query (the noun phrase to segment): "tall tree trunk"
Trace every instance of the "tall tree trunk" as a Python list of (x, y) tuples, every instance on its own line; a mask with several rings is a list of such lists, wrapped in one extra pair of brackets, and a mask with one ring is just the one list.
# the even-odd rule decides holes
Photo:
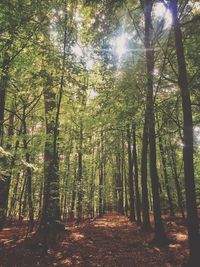
[(14, 217), (14, 211), (16, 210), (15, 206), (16, 208), (16, 203), (17, 199), (18, 191), (20, 176), (20, 172), (19, 171), (16, 175), (14, 187), (10, 203), (9, 216), (9, 217), (13, 218), (11, 217)]
[(121, 172), (121, 209), (123, 215), (124, 213), (124, 167), (125, 163), (124, 154), (124, 136), (122, 132), (121, 137), (121, 166), (120, 164)]
[(151, 230), (150, 218), (149, 213), (149, 202), (148, 191), (147, 172), (147, 162), (148, 142), (148, 133), (147, 114), (147, 109), (145, 112), (145, 120), (143, 128), (142, 148), (141, 165), (141, 177), (142, 197), (142, 230), (146, 232)]
[(99, 216), (102, 216), (104, 212), (104, 201), (103, 197), (104, 191), (103, 189), (104, 185), (104, 154), (103, 137), (103, 133), (101, 130), (100, 139), (99, 156)]
[[(26, 169), (26, 186), (28, 197), (29, 216), (29, 231), (31, 232), (33, 231), (34, 223), (34, 214), (32, 198), (32, 171), (30, 166), (27, 166)], [(23, 113), (22, 123), (23, 125), (23, 144), (25, 152), (25, 156), (27, 165), (31, 164), (30, 163), (30, 155), (28, 151), (28, 142), (26, 138), (27, 133), (26, 118), (26, 110), (24, 106)]]
[(77, 218), (78, 224), (81, 221), (82, 217), (82, 201), (83, 197), (82, 182), (83, 163), (82, 160), (83, 162), (83, 127), (82, 118), (80, 124), (79, 136), (79, 140), (78, 157), (78, 162), (77, 179), (77, 191), (78, 189), (77, 198)]
[(18, 214), (19, 222), (22, 222), (23, 218), (22, 211), (23, 201), (23, 197), (26, 197), (24, 196), (26, 185), (26, 177), (24, 177), (24, 173), (23, 171), (22, 180), (22, 188), (19, 199), (19, 210)]
[(125, 150), (125, 137), (123, 133), (122, 134), (122, 158), (123, 166), (122, 164), (123, 180), (123, 195), (124, 211), (126, 216), (128, 216), (128, 204), (127, 187), (127, 174), (126, 167)]
[(3, 141), (3, 132), (4, 114), (5, 108), (6, 96), (6, 92), (8, 84), (9, 78), (9, 72), (10, 58), (7, 52), (4, 55), (2, 66), (2, 72), (0, 80), (0, 144), (2, 147)]
[[(3, 168), (7, 170), (10, 173), (6, 176), (0, 175), (0, 230), (3, 228), (6, 221), (7, 208), (8, 202), (9, 193), (11, 178), (12, 171), (15, 161), (16, 156), (16, 152), (18, 148), (19, 144), (19, 143), (18, 139), (15, 144), (14, 153), (13, 157), (12, 155), (11, 163), (8, 163), (6, 158), (0, 159), (2, 160)], [(8, 137), (8, 142), (6, 148), (8, 150), (9, 150), (13, 147), (12, 146), (9, 139), (10, 138), (12, 137), (14, 133), (13, 128), (14, 130), (14, 112), (13, 107), (11, 107), (11, 111), (9, 114), (9, 118)]]
[(177, 194), (178, 203), (179, 209), (181, 213), (183, 218), (185, 219), (184, 209), (183, 204), (183, 198), (181, 190), (181, 186), (179, 180), (179, 176), (177, 172), (177, 161), (175, 152), (170, 140), (170, 151), (168, 149), (168, 154), (170, 153), (169, 158), (172, 171), (173, 177), (175, 182), (175, 186)]
[(43, 90), (45, 111), (46, 125), (46, 135), (44, 155), (44, 192), (43, 201), (42, 214), (38, 231), (44, 245), (44, 250), (46, 250), (48, 245), (55, 245), (57, 241), (57, 236), (62, 227), (58, 226), (61, 219), (60, 208), (59, 180), (58, 171), (58, 163), (57, 144), (56, 146), (57, 139), (55, 139), (55, 132), (58, 129), (55, 129), (56, 123), (56, 96), (53, 90), (53, 80), (50, 74), (49, 74), (44, 69), (43, 74), (46, 80), (45, 84), (45, 88)]
[(136, 128), (137, 127), (133, 126), (133, 162), (134, 170), (135, 184), (136, 202), (136, 206), (137, 224), (140, 225), (141, 225), (141, 208), (140, 197), (139, 188), (139, 184), (138, 179), (139, 181), (138, 170), (138, 162), (137, 151), (136, 134)]
[(154, 242), (160, 245), (166, 244), (167, 240), (165, 233), (164, 228), (161, 217), (160, 197), (159, 194), (159, 186), (157, 170), (156, 161), (156, 149), (155, 126), (154, 102), (153, 89), (153, 82), (154, 60), (154, 51), (152, 45), (152, 25), (151, 16), (153, 1), (145, 0), (141, 0), (143, 10), (144, 14), (145, 26), (145, 38), (144, 42), (146, 51), (146, 57), (147, 79), (147, 106), (146, 108), (149, 114), (148, 122), (149, 130), (149, 135), (150, 157), (150, 171), (152, 187), (153, 202), (154, 220), (155, 227), (154, 228)]
[[(94, 183), (95, 175), (95, 168), (94, 164), (96, 163), (94, 163), (95, 157), (95, 150), (93, 146), (92, 151), (92, 156), (90, 164), (91, 168), (91, 179), (89, 185), (89, 193), (88, 210), (88, 216), (89, 218), (93, 218), (94, 216), (94, 193), (95, 181)], [(91, 148), (92, 146), (92, 141), (91, 143), (92, 138), (91, 137), (90, 142)]]
[(121, 162), (121, 158), (119, 152), (117, 152), (116, 159), (116, 178), (117, 194), (117, 198), (118, 202), (117, 209), (119, 213), (123, 214), (123, 190), (122, 177)]
[(185, 60), (183, 41), (178, 15), (177, 4), (177, 0), (169, 0), (169, 3), (172, 14), (176, 51), (178, 66), (178, 81), (181, 92), (182, 101), (183, 117), (183, 142), (184, 144), (183, 149), (184, 171), (185, 184), (186, 194), (187, 222), (188, 228), (188, 233), (190, 248), (190, 257), (188, 265), (194, 267), (199, 265), (200, 259), (199, 246), (200, 248), (200, 241), (199, 224), (196, 204), (195, 189), (194, 171), (193, 154), (194, 154), (193, 147), (193, 130), (192, 113), (191, 106), (190, 95), (187, 77), (186, 63)]
[(165, 183), (167, 194), (169, 205), (170, 215), (173, 216), (175, 215), (174, 211), (173, 202), (170, 190), (169, 179), (168, 173), (167, 170), (166, 156), (165, 151), (163, 144), (163, 142), (161, 134), (159, 136), (159, 145), (160, 153), (162, 164), (164, 177)]
[(130, 209), (130, 221), (135, 221), (135, 210), (134, 195), (133, 178), (133, 164), (131, 148), (131, 139), (130, 128), (128, 124), (127, 130), (127, 134), (128, 152), (128, 175), (129, 187), (129, 191)]
[(67, 166), (66, 174), (64, 175), (66, 175), (64, 183), (63, 196), (64, 194), (63, 213), (63, 220), (65, 221), (67, 218), (67, 195), (68, 191), (67, 190), (68, 184), (68, 180), (70, 176), (70, 172), (71, 162), (70, 164), (71, 159), (72, 145), (72, 140), (71, 143), (69, 151), (67, 152), (68, 154), (66, 158), (66, 162)]
[(75, 208), (76, 192), (76, 183), (77, 175), (76, 166), (74, 169), (74, 178), (72, 191), (71, 200), (70, 215), (70, 220), (73, 220), (74, 218), (75, 212)]

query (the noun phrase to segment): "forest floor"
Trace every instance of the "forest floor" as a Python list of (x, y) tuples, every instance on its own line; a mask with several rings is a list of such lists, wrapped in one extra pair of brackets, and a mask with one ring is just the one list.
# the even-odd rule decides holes
[(68, 225), (65, 228), (68, 230), (60, 243), (55, 249), (49, 249), (47, 255), (42, 256), (40, 250), (35, 248), (29, 249), (24, 247), (23, 242), (27, 232), (27, 224), (19, 226), (14, 224), (3, 229), (0, 233), (0, 267), (45, 266), (45, 267), (64, 266), (99, 267), (172, 267), (179, 267), (186, 261), (188, 254), (188, 247), (187, 234), (185, 225), (180, 217), (173, 220), (164, 216), (164, 221), (169, 238), (175, 240), (170, 244), (163, 248), (159, 248), (150, 244), (154, 233), (142, 233), (135, 223), (131, 223), (126, 217), (116, 213), (108, 213), (101, 218), (97, 218), (90, 222), (84, 222), (78, 226), (74, 224)]

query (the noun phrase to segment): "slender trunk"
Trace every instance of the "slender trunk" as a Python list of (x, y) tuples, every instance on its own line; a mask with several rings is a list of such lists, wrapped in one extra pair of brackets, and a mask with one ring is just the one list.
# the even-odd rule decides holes
[(128, 206), (127, 189), (127, 176), (126, 167), (125, 150), (125, 139), (123, 133), (122, 135), (122, 159), (123, 165), (122, 165), (123, 181), (122, 179), (123, 187), (123, 195), (124, 211), (126, 216), (128, 216)]
[[(27, 185), (26, 183), (28, 198), (29, 216), (29, 231), (31, 232), (33, 231), (34, 223), (34, 214), (32, 198), (32, 171), (30, 166), (27, 166), (26, 169), (26, 179)], [(27, 132), (26, 119), (26, 115), (25, 113), (26, 111), (24, 107), (23, 114), (23, 121), (22, 119), (23, 127), (23, 144), (25, 152), (26, 163), (29, 164), (30, 164), (30, 155), (28, 151), (28, 143), (26, 139)]]
[(12, 211), (15, 211), (16, 201), (17, 201), (18, 189), (20, 177), (20, 173), (19, 171), (16, 175), (16, 182), (15, 182), (13, 191), (10, 203), (9, 217), (13, 217), (13, 213), (15, 213)]
[(138, 179), (139, 181), (138, 170), (138, 162), (137, 151), (136, 134), (136, 128), (137, 127), (133, 126), (133, 162), (134, 170), (135, 184), (136, 202), (136, 206), (137, 224), (140, 225), (141, 225), (141, 208), (140, 197), (139, 188), (139, 184)]
[(39, 203), (38, 207), (39, 205), (38, 210), (39, 208), (38, 216), (40, 219), (42, 212), (43, 199), (44, 185), (42, 179), (41, 179), (40, 183), (39, 198)]
[(123, 191), (122, 191), (123, 189), (121, 173), (121, 160), (120, 155), (121, 154), (117, 153), (116, 158), (116, 178), (117, 194), (117, 200), (118, 202), (117, 209), (119, 213), (123, 214), (123, 193), (122, 195)]
[(148, 142), (148, 136), (147, 117), (147, 111), (145, 111), (145, 120), (143, 130), (142, 147), (141, 166), (141, 177), (142, 197), (142, 230), (145, 231), (150, 231), (151, 229), (150, 219), (149, 212), (149, 201), (148, 192), (147, 173), (147, 162)]
[(82, 167), (83, 161), (82, 163), (83, 157), (83, 124), (81, 119), (79, 135), (79, 140), (78, 157), (78, 163), (77, 180), (77, 188), (78, 192), (77, 197), (77, 218), (78, 224), (81, 221), (82, 217), (82, 201), (83, 197), (82, 184), (82, 179), (83, 165)]
[(127, 217), (128, 215), (128, 199), (127, 184), (127, 176), (125, 171), (124, 181), (125, 195), (125, 213)]
[(75, 209), (74, 211), (75, 207), (76, 192), (75, 188), (76, 182), (75, 183), (76, 179), (76, 170), (75, 173), (74, 180), (72, 194), (71, 199), (72, 197), (71, 202), (70, 216), (70, 220), (73, 220), (74, 219)]
[[(8, 163), (6, 158), (0, 159), (2, 160), (3, 168), (5, 169), (10, 173), (6, 176), (0, 175), (0, 230), (3, 228), (6, 221), (7, 209), (8, 203), (9, 191), (10, 187), (12, 170), (14, 166), (16, 156), (16, 152), (18, 148), (19, 144), (19, 143), (18, 139), (15, 144), (15, 146), (14, 151), (15, 151), (10, 164)], [(9, 115), (9, 119), (8, 136), (8, 142), (6, 148), (8, 150), (10, 150), (12, 147), (11, 143), (9, 139), (13, 136), (14, 133), (13, 129), (14, 123), (14, 111), (12, 107), (11, 106), (11, 111)]]
[(24, 178), (24, 180), (21, 182), (23, 183), (21, 192), (19, 200), (19, 210), (18, 214), (19, 218), (19, 222), (22, 222), (23, 218), (22, 213), (22, 205), (23, 207), (22, 203), (25, 190), (26, 186), (26, 176), (25, 178), (24, 175), (24, 174), (23, 172), (22, 178), (23, 180), (23, 176)]
[[(94, 185), (95, 187), (94, 181), (95, 177), (94, 160), (94, 151), (95, 151), (93, 147), (92, 149), (92, 157), (90, 165), (91, 167), (91, 180), (89, 186), (90, 186), (89, 190), (89, 194), (88, 209), (88, 216), (89, 218), (93, 218), (94, 216)], [(90, 143), (92, 146), (91, 140)]]
[(163, 167), (163, 171), (165, 183), (167, 194), (169, 204), (170, 216), (174, 216), (175, 215), (174, 211), (173, 202), (170, 190), (169, 179), (168, 173), (167, 171), (167, 167), (165, 151), (163, 144), (163, 142), (161, 134), (159, 136), (159, 146), (161, 158), (162, 165)]
[(99, 156), (99, 216), (102, 216), (104, 212), (104, 200), (103, 196), (104, 190), (103, 191), (104, 183), (104, 154), (103, 137), (103, 133), (101, 130), (100, 139)]
[(131, 221), (135, 221), (135, 210), (134, 195), (133, 178), (133, 163), (131, 149), (131, 140), (130, 129), (128, 125), (127, 130), (127, 134), (128, 152), (128, 168), (129, 172), (128, 172), (129, 190), (130, 208), (130, 219)]
[(9, 53), (5, 53), (2, 65), (2, 74), (0, 80), (0, 144), (2, 147), (3, 141), (3, 132), (4, 114), (5, 108), (6, 96), (6, 92), (8, 84), (9, 78), (9, 72), (10, 58), (8, 54)]
[(121, 167), (120, 165), (121, 169), (121, 189), (122, 187), (121, 192), (121, 200), (122, 214), (124, 214), (124, 167), (125, 163), (124, 156), (124, 136), (122, 132), (121, 145), (122, 145), (121, 160)]
[(177, 172), (177, 161), (174, 149), (170, 140), (170, 150), (172, 151), (168, 152), (172, 155), (169, 155), (169, 158), (172, 171), (174, 180), (175, 182), (175, 186), (177, 194), (178, 203), (179, 209), (182, 215), (183, 219), (185, 219), (184, 209), (183, 202), (183, 197), (181, 191), (181, 186), (179, 180), (179, 176)]
[(64, 183), (64, 188), (63, 195), (64, 193), (63, 213), (63, 220), (65, 221), (67, 218), (67, 192), (68, 192), (67, 190), (68, 182), (70, 171), (70, 157), (72, 148), (72, 144), (71, 143), (70, 152), (68, 154), (66, 162), (67, 162), (67, 171), (66, 176), (65, 180), (66, 179)]

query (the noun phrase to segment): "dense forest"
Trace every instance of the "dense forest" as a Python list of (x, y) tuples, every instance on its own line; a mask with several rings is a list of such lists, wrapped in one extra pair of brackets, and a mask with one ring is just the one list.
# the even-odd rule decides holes
[(200, 267), (200, 234), (198, 213), (200, 205), (200, 4), (198, 0), (15, 0), (0, 0), (0, 7), (0, 267), (23, 266), (125, 266), (129, 267), (156, 266), (160, 267), (179, 266)]

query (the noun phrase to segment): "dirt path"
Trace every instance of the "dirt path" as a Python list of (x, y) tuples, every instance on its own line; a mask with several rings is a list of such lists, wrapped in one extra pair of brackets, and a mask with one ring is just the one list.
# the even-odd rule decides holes
[(97, 266), (106, 267), (161, 267), (180, 266), (187, 255), (187, 241), (184, 227), (180, 228), (175, 222), (169, 224), (170, 232), (170, 236), (177, 239), (175, 243), (165, 248), (161, 249), (148, 245), (152, 238), (152, 234), (144, 234), (137, 227), (135, 223), (130, 223), (126, 217), (115, 213), (109, 213), (97, 219), (90, 223), (86, 223), (79, 226), (75, 226), (67, 227), (69, 231), (64, 238), (61, 244), (54, 250), (49, 250), (47, 256), (42, 256), (38, 250), (34, 249), (30, 250), (23, 248), (22, 242), (13, 247), (9, 247), (5, 245), (1, 248), (0, 255), (0, 262), (2, 267), (23, 266), (70, 266), (93, 267)]

